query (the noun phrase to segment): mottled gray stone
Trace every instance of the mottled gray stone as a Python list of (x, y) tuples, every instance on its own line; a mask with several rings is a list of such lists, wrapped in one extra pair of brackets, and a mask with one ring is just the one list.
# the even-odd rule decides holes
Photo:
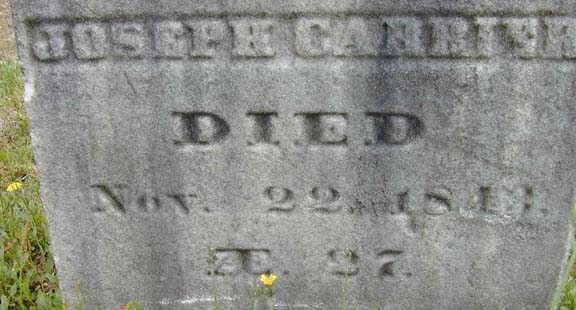
[[(75, 285), (80, 280), (85, 309), (113, 309), (133, 298), (146, 309), (212, 309), (208, 249), (216, 249), (217, 290), (223, 309), (249, 309), (248, 291), (261, 272), (278, 273), (276, 309), (339, 309), (344, 274), (348, 273), (348, 309), (370, 309), (372, 300), (385, 310), (514, 309), (547, 309), (552, 299), (566, 262), (571, 235), (570, 212), (574, 200), (576, 56), (576, 1), (525, 0), (475, 1), (359, 0), (229, 0), (13, 0), (18, 45), (26, 83), (26, 100), (52, 242), (64, 297), (73, 302)], [(341, 252), (347, 247), (354, 253), (347, 266)]]

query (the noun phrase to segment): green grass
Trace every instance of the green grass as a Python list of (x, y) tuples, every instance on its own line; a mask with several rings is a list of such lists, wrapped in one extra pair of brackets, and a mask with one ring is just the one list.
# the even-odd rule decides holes
[[(16, 64), (9, 62), (0, 62), (0, 310), (80, 310), (80, 305), (66, 307), (57, 293), (58, 282), (52, 256), (49, 249), (49, 242), (43, 210), (39, 196), (39, 186), (30, 144), (28, 123), (25, 114), (22, 99), (23, 93), (20, 70)], [(559, 310), (576, 310), (576, 272), (572, 271), (560, 293)], [(22, 182), (25, 186), (14, 192), (9, 193), (4, 190), (11, 182)], [(139, 309), (136, 303), (130, 302), (123, 309)]]
[(572, 310), (576, 309), (576, 279), (571, 275), (566, 282), (564, 286), (562, 294), (562, 298), (559, 304), (559, 310)]
[[(18, 66), (13, 63), (0, 62), (0, 310), (33, 310), (64, 309), (63, 305), (56, 290), (58, 284), (52, 256), (49, 251), (49, 243), (45, 219), (39, 196), (39, 187), (31, 150), (28, 123), (23, 109), (21, 75)], [(4, 191), (10, 183), (17, 181), (25, 184), (21, 189), (11, 193)]]

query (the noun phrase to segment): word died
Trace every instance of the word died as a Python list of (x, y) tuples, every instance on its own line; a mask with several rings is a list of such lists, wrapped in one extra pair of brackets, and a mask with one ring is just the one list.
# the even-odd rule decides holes
[[(398, 113), (369, 112), (364, 114), (365, 124), (365, 137), (364, 144), (376, 146), (389, 145), (402, 145), (412, 143), (424, 134), (424, 123), (416, 116), (408, 114)], [(316, 112), (314, 113), (298, 113), (294, 114), (298, 130), (298, 136), (293, 143), (297, 145), (337, 146), (346, 146), (351, 138), (348, 133), (349, 113)], [(216, 114), (201, 112), (174, 112), (172, 115), (175, 121), (175, 130), (177, 137), (173, 142), (177, 145), (211, 145), (225, 143), (232, 129), (224, 118)], [(277, 130), (278, 112), (248, 112), (247, 117), (251, 131), (248, 135), (247, 145), (279, 145), (278, 134), (288, 132), (285, 130)]]

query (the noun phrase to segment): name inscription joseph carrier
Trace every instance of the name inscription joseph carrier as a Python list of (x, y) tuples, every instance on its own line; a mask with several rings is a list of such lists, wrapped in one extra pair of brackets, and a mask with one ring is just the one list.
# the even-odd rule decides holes
[(227, 16), (216, 18), (203, 17), (161, 18), (151, 16), (147, 18), (121, 19), (112, 19), (104, 21), (44, 20), (33, 20), (28, 23), (33, 35), (32, 53), (40, 61), (66, 60), (77, 59), (83, 61), (114, 58), (139, 59), (150, 57), (165, 59), (207, 59), (227, 56), (239, 58), (272, 58), (276, 56), (320, 57), (324, 56), (347, 57), (467, 58), (487, 59), (500, 56), (524, 59), (539, 59), (576, 60), (576, 18), (551, 16), (539, 17), (428, 17), (408, 16), (294, 17), (264, 18)]
[[(543, 309), (550, 304), (566, 260), (571, 232), (570, 216), (574, 184), (574, 86), (576, 82), (576, 2), (530, 1), (500, 1), (497, 7), (481, 2), (453, 1), (432, 5), (407, 1), (245, 1), (233, 4), (210, 1), (133, 1), (13, 0), (19, 50), (26, 80), (26, 100), (54, 252), (64, 297), (73, 303), (78, 280), (85, 309), (113, 309), (133, 298), (146, 309), (212, 309), (212, 291), (207, 252), (213, 248), (219, 304), (225, 309), (251, 309), (248, 293), (259, 273), (277, 273), (275, 309), (339, 309), (343, 280), (348, 277), (348, 309), (443, 309)], [(352, 250), (348, 262), (342, 257), (345, 248)]]

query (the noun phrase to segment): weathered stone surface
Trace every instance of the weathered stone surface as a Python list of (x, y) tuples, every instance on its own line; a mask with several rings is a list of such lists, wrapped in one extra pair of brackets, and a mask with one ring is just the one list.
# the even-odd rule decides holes
[[(85, 309), (117, 309), (119, 304), (135, 298), (147, 309), (212, 309), (207, 250), (215, 248), (218, 296), (224, 309), (249, 309), (248, 291), (258, 274), (271, 271), (278, 274), (276, 309), (339, 309), (344, 274), (349, 272), (348, 309), (369, 309), (373, 301), (382, 309), (545, 309), (551, 301), (566, 260), (571, 233), (570, 216), (574, 189), (576, 60), (576, 1), (530, 1), (288, 0), (284, 1), (138, 0), (13, 0), (19, 50), (26, 81), (26, 98), (54, 251), (65, 298), (74, 300), (73, 286), (80, 280)], [(346, 247), (353, 251), (348, 267), (341, 254)]]

